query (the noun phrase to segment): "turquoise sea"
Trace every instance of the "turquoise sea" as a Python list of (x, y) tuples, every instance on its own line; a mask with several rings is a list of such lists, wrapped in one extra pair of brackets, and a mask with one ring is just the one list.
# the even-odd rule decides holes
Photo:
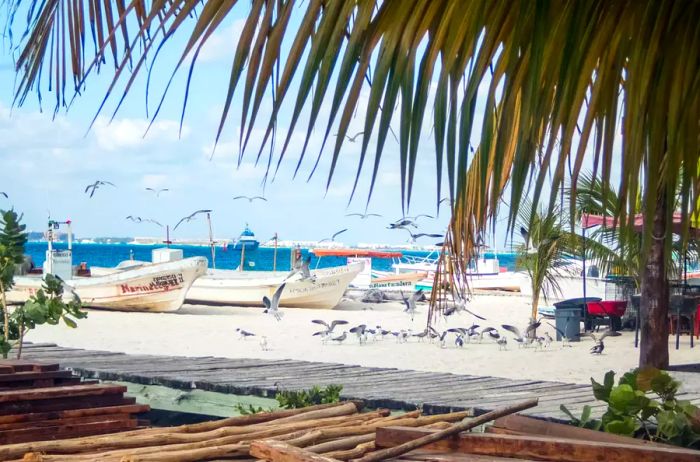
[[(108, 244), (95, 244), (73, 243), (73, 260), (74, 264), (85, 262), (90, 266), (112, 267), (124, 260), (128, 260), (132, 255), (135, 260), (151, 261), (151, 253), (153, 249), (164, 247), (160, 245)], [(254, 251), (245, 251), (245, 269), (265, 271), (273, 270), (274, 249), (261, 247)], [(220, 246), (216, 248), (216, 267), (220, 269), (233, 269), (239, 266), (241, 259), (241, 251), (225, 249)], [(42, 265), (45, 259), (46, 242), (29, 242), (26, 247), (26, 253), (32, 257), (36, 266)], [(171, 245), (172, 248), (182, 249), (185, 257), (200, 256), (208, 257), (211, 268), (211, 256), (209, 247), (201, 246), (189, 246)], [(312, 254), (311, 268), (338, 266), (346, 263), (346, 257), (327, 257), (317, 258)], [(277, 248), (277, 270), (288, 270), (290, 265), (291, 248)], [(498, 257), (501, 266), (511, 270), (515, 268), (515, 255), (508, 253), (499, 253)], [(392, 260), (385, 258), (373, 258), (373, 269), (381, 271), (391, 271)], [(421, 258), (430, 255), (425, 251), (402, 251), (404, 256)], [(68, 245), (64, 243), (54, 243), (54, 247), (58, 249), (65, 249)], [(309, 253), (309, 249), (301, 249), (305, 257)], [(485, 257), (489, 258), (493, 255), (487, 253)], [(432, 256), (437, 257), (437, 253)]]

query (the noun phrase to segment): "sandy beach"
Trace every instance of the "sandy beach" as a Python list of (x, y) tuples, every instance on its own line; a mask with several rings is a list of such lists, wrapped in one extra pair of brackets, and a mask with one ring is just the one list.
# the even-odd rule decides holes
[[(375, 342), (370, 340), (362, 346), (352, 333), (343, 344), (322, 344), (318, 337), (311, 336), (320, 326), (309, 322), (313, 319), (343, 319), (351, 323), (347, 327), (363, 323), (371, 327), (379, 325), (388, 330), (410, 329), (417, 333), (426, 328), (427, 304), (419, 304), (419, 312), (412, 322), (399, 303), (369, 305), (346, 301), (334, 310), (283, 309), (284, 317), (279, 322), (256, 308), (199, 306), (187, 305), (177, 312), (160, 314), (116, 312), (89, 310), (88, 318), (80, 321), (77, 330), (63, 326), (43, 326), (30, 333), (28, 340), (35, 342), (53, 342), (65, 346), (133, 353), (189, 356), (217, 356), (239, 358), (294, 359), (465, 374), (585, 383), (592, 377), (600, 379), (607, 370), (623, 372), (637, 366), (638, 352), (634, 347), (634, 332), (624, 331), (621, 337), (606, 338), (603, 355), (588, 354), (594, 340), (585, 338), (566, 349), (556, 341), (548, 349), (519, 348), (509, 335), (508, 351), (501, 351), (493, 341), (465, 344), (463, 348), (456, 347), (451, 336), (446, 348), (413, 338), (401, 345), (391, 336)], [(470, 309), (485, 317), (487, 321), (475, 320), (483, 327), (508, 323), (520, 326), (526, 325), (530, 310), (529, 302), (523, 297), (478, 295), (470, 302)], [(671, 346), (671, 364), (698, 362), (700, 349), (690, 349), (688, 336), (682, 336), (680, 351)], [(475, 319), (470, 314), (460, 314), (440, 321), (436, 327), (440, 330), (451, 327), (469, 327)], [(236, 327), (267, 337), (269, 351), (262, 351), (258, 339), (239, 340)], [(545, 329), (554, 335), (553, 328), (543, 323)]]

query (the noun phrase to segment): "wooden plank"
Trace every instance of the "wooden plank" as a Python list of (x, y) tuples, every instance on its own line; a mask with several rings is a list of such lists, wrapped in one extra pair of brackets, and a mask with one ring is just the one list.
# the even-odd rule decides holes
[(337, 462), (336, 460), (322, 455), (306, 451), (304, 449), (295, 447), (283, 442), (271, 440), (259, 440), (251, 442), (250, 451), (251, 455), (259, 459), (274, 462)]
[(0, 360), (0, 366), (5, 366), (12, 367), (15, 372), (38, 371), (36, 372), (45, 371), (55, 371), (59, 370), (59, 363), (47, 363), (34, 361), (24, 360)]
[(0, 392), (0, 403), (5, 403), (21, 401), (41, 400), (62, 397), (91, 396), (97, 396), (113, 394), (122, 394), (127, 391), (127, 387), (118, 385), (101, 385), (80, 385), (61, 387), (52, 387), (23, 390), (12, 390)]
[(138, 423), (136, 419), (128, 420), (92, 422), (81, 424), (58, 425), (54, 427), (30, 428), (0, 432), (0, 444), (9, 444), (71, 438), (117, 432), (134, 429), (138, 427)]
[[(463, 433), (457, 436), (435, 442), (425, 447), (426, 450), (454, 452), (500, 457), (522, 457), (551, 462), (568, 462), (572, 460), (579, 462), (597, 462), (611, 460), (619, 462), (669, 462), (697, 462), (700, 458), (700, 451), (651, 445), (624, 444), (598, 441), (586, 441), (564, 438), (558, 438), (539, 436), (525, 436), (467, 433)], [(392, 447), (438, 432), (435, 430), (422, 428), (388, 427), (377, 429), (376, 443), (377, 447)]]
[(58, 370), (56, 371), (48, 371), (40, 372), (33, 371), (21, 372), (17, 372), (10, 374), (0, 374), (0, 386), (8, 382), (42, 379), (67, 378), (74, 377), (73, 372), (68, 370)]
[(133, 404), (135, 405), (109, 406), (80, 409), (72, 409), (46, 412), (17, 414), (0, 416), (0, 425), (19, 423), (25, 423), (53, 419), (59, 419), (118, 414), (136, 414), (150, 411), (149, 405)]
[(131, 414), (119, 413), (109, 414), (61, 418), (57, 419), (53, 418), (44, 420), (40, 420), (29, 422), (24, 422), (0, 424), (0, 436), (3, 432), (11, 430), (32, 428), (51, 427), (62, 425), (73, 424), (108, 421), (119, 421), (128, 420), (132, 418)]
[(418, 450), (390, 460), (395, 462), (400, 461), (431, 462), (531, 462), (531, 460), (519, 458), (507, 458), (458, 453), (443, 453), (431, 451), (424, 451)]
[(27, 401), (8, 403), (0, 407), (0, 415), (12, 415), (24, 413), (38, 413), (59, 411), (73, 409), (84, 409), (88, 408), (130, 405), (135, 404), (135, 399), (123, 397), (122, 395), (104, 395), (100, 396), (63, 397), (47, 400)]

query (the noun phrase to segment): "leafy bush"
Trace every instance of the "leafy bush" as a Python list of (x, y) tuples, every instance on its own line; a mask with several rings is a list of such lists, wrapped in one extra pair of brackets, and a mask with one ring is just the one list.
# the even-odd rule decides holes
[(241, 415), (250, 415), (265, 412), (269, 412), (274, 409), (271, 408), (266, 409), (262, 407), (256, 407), (251, 404), (245, 405), (241, 403), (236, 403), (233, 408)]
[(67, 303), (63, 300), (64, 289), (62, 279), (48, 273), (44, 279), (44, 284), (24, 305), (15, 309), (10, 317), (10, 323), (16, 326), (17, 338), (19, 345), (17, 358), (21, 358), (21, 347), (24, 336), (28, 331), (41, 324), (57, 325), (61, 320), (69, 327), (73, 328), (77, 327), (76, 319), (86, 318), (87, 313), (81, 310), (82, 305), (80, 299), (74, 294), (72, 300)]
[(590, 419), (591, 408), (585, 405), (581, 418), (577, 418), (563, 405), (559, 408), (572, 419), (573, 424), (586, 428), (601, 429), (606, 432), (642, 438), (690, 448), (700, 448), (700, 409), (686, 400), (679, 400), (676, 396), (681, 384), (667, 373), (651, 367), (646, 367), (629, 372), (620, 377), (617, 385), (614, 384), (615, 372), (609, 371), (605, 376), (602, 385), (591, 378), (594, 396), (598, 399), (607, 403), (608, 407), (600, 420)]
[(16, 326), (11, 326), (10, 316), (7, 304), (5, 293), (13, 287), (16, 266), (24, 261), (24, 247), (27, 241), (26, 225), (19, 224), (23, 216), (19, 216), (13, 209), (8, 211), (0, 211), (0, 291), (3, 315), (2, 332), (2, 337), (0, 340), (0, 351), (5, 359), (11, 347), (10, 339), (13, 333), (18, 334)]
[(282, 390), (277, 392), (276, 399), (281, 407), (287, 409), (301, 408), (313, 405), (332, 403), (336, 403), (340, 401), (340, 394), (342, 390), (342, 385), (331, 385), (324, 388), (317, 386), (313, 386), (310, 390), (292, 391)]

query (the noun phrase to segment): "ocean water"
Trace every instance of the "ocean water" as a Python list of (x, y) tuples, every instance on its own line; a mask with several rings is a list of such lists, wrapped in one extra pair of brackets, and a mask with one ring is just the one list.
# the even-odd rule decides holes
[[(73, 260), (74, 264), (85, 262), (90, 266), (111, 267), (115, 266), (122, 261), (130, 259), (132, 254), (135, 260), (151, 261), (151, 253), (153, 249), (162, 247), (162, 245), (104, 244), (95, 244), (73, 243)], [(246, 250), (245, 255), (245, 269), (250, 270), (269, 271), (273, 270), (274, 249), (261, 247), (254, 251)], [(235, 269), (241, 264), (241, 251), (225, 249), (220, 246), (215, 249), (216, 261), (216, 267), (220, 269)], [(44, 261), (48, 243), (42, 242), (29, 242), (26, 247), (26, 253), (32, 257), (36, 266), (41, 266)], [(318, 258), (311, 253), (312, 258), (310, 266), (312, 269), (344, 265), (348, 260), (344, 257), (326, 257)], [(182, 249), (185, 257), (205, 256), (212, 267), (210, 248), (202, 246), (183, 246), (173, 245), (172, 248)], [(291, 248), (277, 248), (277, 270), (288, 270), (290, 266)], [(388, 258), (373, 258), (372, 264), (373, 270), (384, 271), (392, 271), (391, 265), (394, 261)], [(498, 253), (500, 266), (513, 270), (515, 266), (516, 255), (508, 253)], [(402, 251), (403, 256), (421, 258), (428, 256), (431, 252), (421, 251)], [(67, 249), (67, 243), (54, 243), (54, 249)], [(309, 249), (302, 249), (303, 256), (309, 255)], [(485, 258), (491, 258), (492, 254), (486, 253)], [(437, 258), (437, 252), (431, 256)]]

